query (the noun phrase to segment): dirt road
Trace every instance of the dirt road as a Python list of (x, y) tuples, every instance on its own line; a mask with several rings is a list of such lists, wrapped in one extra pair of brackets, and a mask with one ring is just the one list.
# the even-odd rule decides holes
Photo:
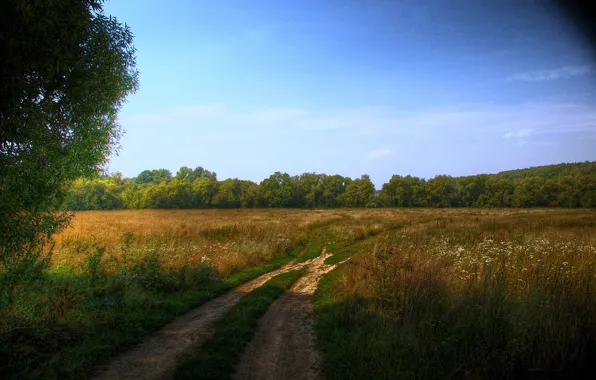
[(313, 329), (313, 317), (312, 296), (322, 276), (337, 265), (325, 265), (324, 260), (330, 256), (324, 249), (322, 254), (313, 260), (306, 269), (307, 273), (294, 284), (291, 289), (275, 301), (260, 321), (257, 333), (241, 357), (240, 363), (234, 376), (235, 380), (260, 380), (287, 379), (291, 380), (322, 379), (321, 368), (321, 356), (318, 350)]
[(289, 264), (279, 269), (263, 275), (223, 295), (204, 304), (190, 312), (175, 319), (159, 331), (155, 333), (131, 350), (115, 357), (106, 365), (96, 370), (95, 380), (141, 380), (164, 379), (169, 378), (178, 363), (188, 356), (208, 337), (212, 334), (213, 323), (236, 304), (243, 295), (262, 285), (267, 281), (278, 274), (315, 265), (317, 258), (298, 264)]

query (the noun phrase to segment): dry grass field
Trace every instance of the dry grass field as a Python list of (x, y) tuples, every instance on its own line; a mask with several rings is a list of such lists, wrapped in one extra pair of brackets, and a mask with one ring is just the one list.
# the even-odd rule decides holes
[(100, 211), (76, 213), (71, 226), (55, 237), (56, 245), (44, 279), (11, 288), (0, 311), (0, 332), (10, 351), (0, 351), (0, 378), (84, 378), (94, 366), (126, 348), (180, 314), (244, 282), (292, 260), (304, 260), (318, 256), (323, 246), (334, 255), (328, 259), (329, 263), (350, 259), (323, 278), (314, 299), (318, 341), (323, 353), (325, 373), (329, 379), (388, 378), (406, 379), (423, 378), (574, 378), (595, 369), (591, 359), (596, 353), (596, 212), (589, 210), (538, 209), (373, 209), (297, 210), (272, 209), (268, 210), (178, 210)]
[(56, 247), (52, 264), (69, 266), (85, 262), (87, 256), (81, 253), (95, 244), (105, 249), (103, 260), (109, 270), (118, 271), (124, 262), (157, 255), (163, 268), (172, 269), (209, 262), (215, 266), (219, 274), (224, 277), (246, 267), (257, 265), (272, 259), (276, 255), (289, 252), (305, 241), (310, 227), (342, 219), (336, 211), (316, 212), (300, 210), (127, 210), (123, 211), (93, 211), (77, 213), (71, 227), (56, 237)]
[(497, 379), (502, 378), (543, 379), (594, 378), (596, 368), (593, 361), (596, 350), (596, 213), (592, 210), (426, 210), (436, 218), (377, 236), (355, 254), (349, 263), (339, 268), (321, 283), (315, 298), (318, 314), (317, 332), (325, 355), (326, 376), (330, 379), (392, 378), (401, 379)]

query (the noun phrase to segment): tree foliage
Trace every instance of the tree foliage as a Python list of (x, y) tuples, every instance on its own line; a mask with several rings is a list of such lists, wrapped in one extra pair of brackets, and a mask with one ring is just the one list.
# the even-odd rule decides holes
[[(158, 181), (138, 180), (146, 177), (147, 173), (164, 172), (145, 170), (137, 178), (123, 179), (120, 173), (92, 181), (74, 181), (64, 206), (68, 210), (127, 208), (203, 208), (280, 207), (309, 208), (356, 207), (596, 207), (596, 166), (589, 162), (581, 164), (570, 164), (575, 168), (558, 177), (525, 174), (520, 178), (510, 178), (500, 174), (490, 175), (486, 174), (456, 178), (444, 175), (439, 175), (428, 180), (412, 176), (394, 175), (377, 194), (368, 174), (356, 179), (335, 175), (308, 173), (292, 176), (286, 173), (276, 172), (258, 184), (251, 181), (232, 179), (217, 181), (215, 175), (191, 175), (192, 170), (185, 167), (181, 168), (175, 178), (166, 176)], [(549, 173), (548, 169), (538, 167), (537, 174)], [(104, 186), (104, 191), (98, 190), (96, 186)], [(200, 173), (212, 173), (201, 168)]]
[[(117, 114), (127, 94), (136, 91), (138, 84), (132, 34), (128, 27), (103, 14), (100, 0), (3, 0), (0, 6), (0, 261), (16, 257), (40, 245), (67, 220), (67, 215), (53, 212), (62, 201), (65, 183), (80, 177), (92, 177), (104, 166), (110, 153), (116, 149), (122, 131), (116, 120)], [(89, 202), (96, 202), (104, 197), (102, 187), (88, 184)], [(98, 202), (97, 207), (115, 207), (112, 203)]]

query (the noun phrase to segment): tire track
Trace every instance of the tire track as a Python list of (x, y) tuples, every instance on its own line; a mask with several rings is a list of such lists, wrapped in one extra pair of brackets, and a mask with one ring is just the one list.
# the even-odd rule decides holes
[(258, 329), (250, 344), (242, 355), (234, 377), (237, 380), (271, 380), (275, 379), (308, 380), (322, 379), (321, 364), (321, 355), (317, 347), (313, 324), (314, 318), (313, 314), (312, 297), (322, 276), (344, 262), (332, 265), (328, 265), (323, 262), (330, 256), (324, 248), (322, 254), (313, 260), (306, 269), (307, 273), (296, 282), (290, 289), (274, 302), (260, 321)]
[(160, 330), (154, 333), (130, 350), (114, 357), (106, 365), (98, 367), (93, 380), (148, 380), (170, 378), (177, 364), (192, 354), (201, 343), (213, 333), (212, 327), (214, 322), (235, 305), (244, 295), (261, 286), (276, 275), (297, 269), (302, 269), (313, 264), (318, 257), (298, 264), (290, 263), (279, 269), (269, 272), (201, 305), (195, 309), (173, 320)]

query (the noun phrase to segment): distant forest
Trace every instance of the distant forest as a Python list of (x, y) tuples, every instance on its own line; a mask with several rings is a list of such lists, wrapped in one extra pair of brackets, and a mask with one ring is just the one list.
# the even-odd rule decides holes
[(215, 173), (200, 167), (193, 169), (184, 166), (174, 175), (167, 169), (145, 170), (134, 178), (123, 178), (120, 172), (92, 180), (78, 179), (71, 184), (61, 207), (67, 210), (96, 210), (162, 208), (254, 208), (258, 207), (315, 208), (356, 207), (580, 207), (591, 208), (596, 207), (596, 161), (553, 165), (501, 172), (496, 174), (484, 174), (461, 177), (438, 175), (431, 179), (394, 175), (378, 192), (367, 174), (355, 179), (338, 175), (307, 173), (294, 176), (284, 173), (277, 172), (258, 184), (249, 180), (231, 179), (218, 181)]

